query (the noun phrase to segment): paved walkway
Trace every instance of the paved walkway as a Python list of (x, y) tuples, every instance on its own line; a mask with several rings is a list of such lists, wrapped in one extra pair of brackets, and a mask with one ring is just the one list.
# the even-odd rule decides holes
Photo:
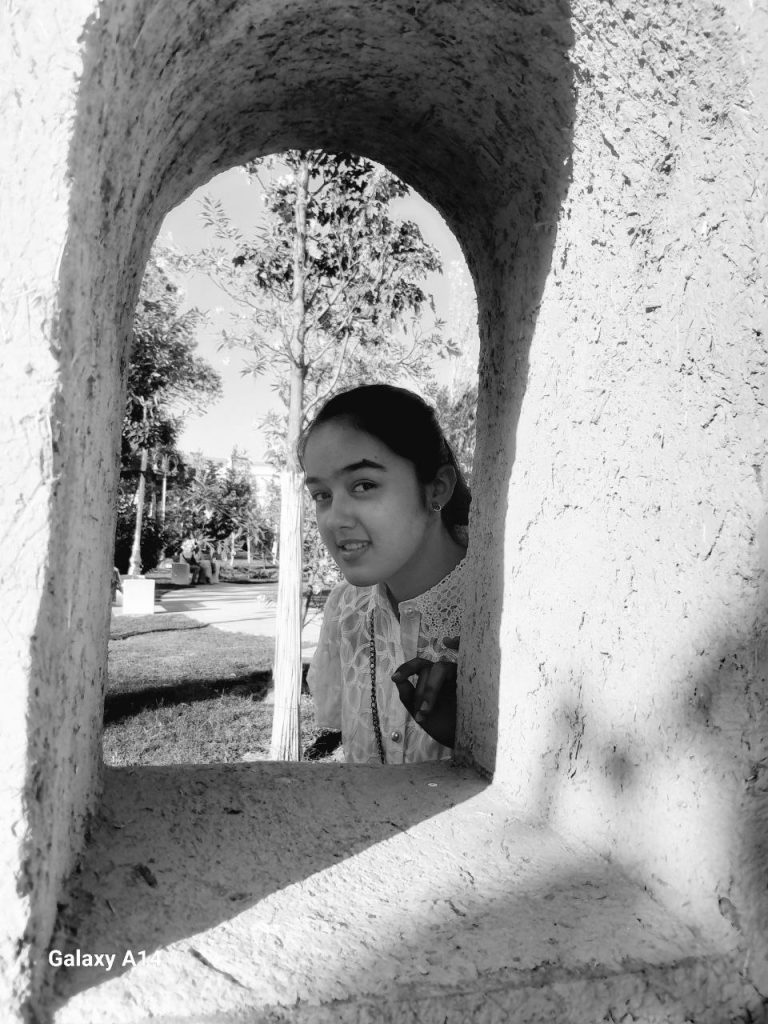
[[(224, 631), (275, 637), (277, 628), (276, 613), (277, 583), (255, 584), (221, 583), (176, 589), (164, 593), (158, 600), (164, 611), (185, 614), (199, 621), (208, 623)], [(304, 660), (310, 660), (316, 648), (323, 611), (311, 608), (302, 634), (302, 655)]]

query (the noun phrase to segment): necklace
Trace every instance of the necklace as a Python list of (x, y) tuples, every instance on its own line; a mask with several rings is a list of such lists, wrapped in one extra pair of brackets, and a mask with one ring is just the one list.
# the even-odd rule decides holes
[(371, 708), (373, 725), (379, 753), (382, 764), (385, 763), (385, 757), (377, 703), (376, 688), (376, 656), (374, 632), (374, 611), (372, 608), (369, 618), (369, 659), (371, 682)]

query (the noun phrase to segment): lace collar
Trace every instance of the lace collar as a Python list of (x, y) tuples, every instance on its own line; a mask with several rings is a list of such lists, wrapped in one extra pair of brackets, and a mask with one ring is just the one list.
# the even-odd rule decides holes
[[(461, 608), (463, 593), (463, 580), (466, 563), (466, 556), (444, 577), (431, 588), (417, 596), (399, 603), (398, 609), (401, 616), (410, 609), (416, 609), (421, 615), (420, 631), (424, 637), (434, 640), (441, 640), (443, 636), (459, 636), (461, 631)], [(385, 605), (390, 611), (392, 607), (385, 584), (378, 584), (373, 589), (373, 595), (377, 603)]]

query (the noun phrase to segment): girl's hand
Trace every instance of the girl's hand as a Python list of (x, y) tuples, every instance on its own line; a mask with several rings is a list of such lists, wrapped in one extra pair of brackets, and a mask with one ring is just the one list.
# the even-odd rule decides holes
[(314, 743), (305, 749), (303, 753), (304, 760), (316, 760), (330, 756), (334, 751), (342, 742), (342, 736), (341, 732), (326, 730), (319, 734)]
[[(398, 689), (401, 702), (419, 725), (436, 741), (447, 747), (454, 747), (456, 718), (456, 681), (457, 667), (454, 662), (441, 661), (433, 662), (423, 658), (415, 658), (399, 666), (392, 677)], [(451, 650), (458, 650), (459, 638), (444, 638), (444, 645)], [(415, 674), (418, 678), (415, 687), (408, 679)]]

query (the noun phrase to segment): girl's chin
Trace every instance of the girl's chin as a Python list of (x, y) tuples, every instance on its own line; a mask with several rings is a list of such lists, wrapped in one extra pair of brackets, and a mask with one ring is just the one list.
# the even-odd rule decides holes
[(349, 568), (342, 568), (342, 573), (347, 581), (358, 586), (363, 586), (372, 585), (376, 580), (370, 578), (370, 574), (363, 571)]
[(347, 581), (353, 585), (358, 587), (371, 586), (380, 581), (378, 575), (369, 568), (364, 568), (361, 566), (353, 566), (340, 564), (339, 568)]

